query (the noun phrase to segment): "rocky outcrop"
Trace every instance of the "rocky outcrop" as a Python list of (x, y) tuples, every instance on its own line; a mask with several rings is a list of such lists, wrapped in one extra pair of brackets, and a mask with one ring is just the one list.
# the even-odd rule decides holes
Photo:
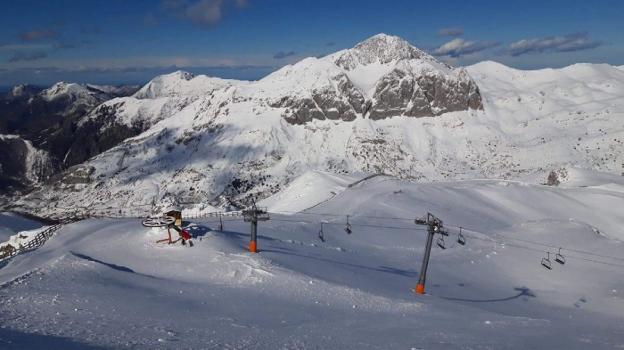
[(4, 189), (3, 193), (6, 193), (26, 190), (35, 183), (45, 180), (58, 169), (51, 161), (46, 151), (37, 149), (28, 141), (16, 135), (0, 135), (0, 188)]
[(361, 92), (357, 90), (345, 74), (341, 74), (332, 78), (332, 84), (311, 91), (310, 96), (303, 98), (286, 96), (271, 105), (272, 107), (281, 108), (287, 108), (284, 117), (290, 124), (304, 124), (314, 119), (323, 120), (327, 119), (334, 120), (351, 121), (355, 119), (358, 114), (362, 114), (365, 106), (365, 100)]
[(423, 117), (440, 115), (444, 113), (472, 109), (483, 109), (481, 97), (477, 86), (462, 69), (457, 79), (433, 73), (425, 72), (418, 75), (400, 69), (396, 69), (381, 78), (377, 84), (368, 117), (374, 120), (397, 116)]

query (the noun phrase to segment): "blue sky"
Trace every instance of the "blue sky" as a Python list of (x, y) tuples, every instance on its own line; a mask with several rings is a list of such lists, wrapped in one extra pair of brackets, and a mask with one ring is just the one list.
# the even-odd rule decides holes
[(20, 83), (49, 84), (60, 80), (111, 84), (144, 82), (156, 75), (178, 69), (230, 78), (257, 79), (283, 66), (308, 56), (317, 56), (349, 47), (379, 32), (396, 35), (454, 65), (466, 65), (485, 60), (494, 60), (518, 68), (559, 67), (579, 62), (624, 64), (624, 1), (606, 0), (582, 1), (492, 1), (488, 0), (460, 1), (361, 1), (231, 0), (150, 0), (138, 1), (116, 0), (2, 0), (0, 19), (0, 87)]

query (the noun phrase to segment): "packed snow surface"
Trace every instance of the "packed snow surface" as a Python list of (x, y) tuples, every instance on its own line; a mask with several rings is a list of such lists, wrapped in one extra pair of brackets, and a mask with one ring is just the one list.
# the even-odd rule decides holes
[[(195, 247), (154, 243), (166, 235), (166, 230), (144, 228), (137, 219), (93, 219), (64, 226), (40, 249), (14, 258), (0, 269), (0, 349), (58, 348), (213, 349), (396, 349), (518, 349), (541, 348), (566, 349), (621, 349), (624, 337), (624, 211), (624, 193), (600, 186), (605, 177), (585, 172), (583, 181), (593, 185), (549, 187), (513, 181), (477, 180), (413, 184), (382, 175), (364, 180), (318, 173), (305, 175), (293, 181), (290, 188), (266, 200), (272, 220), (259, 222), (259, 253), (252, 255), (245, 251), (249, 238), (249, 223), (238, 220), (225, 221), (223, 232), (214, 220), (192, 220), (184, 224), (194, 237)], [(427, 296), (416, 295), (411, 290), (417, 283), (425, 239), (423, 228), (415, 225), (413, 219), (430, 211), (442, 219), (449, 232), (443, 251), (434, 244), (427, 278)], [(553, 268), (549, 271), (539, 264), (549, 250)], [(464, 227), (466, 246), (457, 243), (458, 226)], [(553, 261), (560, 246), (566, 259), (564, 266)], [(317, 203), (303, 201), (297, 190), (310, 194)], [(609, 184), (623, 186), (622, 179), (606, 177)], [(347, 214), (354, 232), (344, 232)], [(322, 221), (325, 242), (318, 239)]]

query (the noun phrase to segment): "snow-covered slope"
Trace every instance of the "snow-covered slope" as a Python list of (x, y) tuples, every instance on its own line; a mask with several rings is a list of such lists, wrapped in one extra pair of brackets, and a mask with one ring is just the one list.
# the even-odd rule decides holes
[[(567, 188), (542, 186), (510, 181), (480, 180), (415, 184), (379, 176), (347, 188), (345, 180), (325, 173), (298, 179), (270, 205), (272, 219), (259, 223), (259, 254), (247, 254), (249, 224), (240, 220), (224, 222), (224, 231), (217, 231), (218, 220), (185, 223), (195, 242), (194, 248), (161, 245), (154, 242), (166, 236), (166, 230), (143, 228), (137, 219), (88, 220), (66, 226), (37, 251), (17, 256), (0, 270), (0, 347), (8, 349), (107, 347), (145, 349), (163, 348), (302, 349), (460, 349), (618, 349), (622, 344), (624, 304), (623, 193), (597, 188)], [(427, 296), (411, 292), (417, 282), (425, 239), (424, 231), (412, 220), (429, 211), (442, 218), (449, 232), (445, 251), (434, 245), (427, 277)], [(326, 193), (337, 188), (339, 193), (304, 212), (293, 214), (290, 209), (302, 203), (298, 193)], [(539, 262), (550, 251), (553, 269), (547, 271)], [(463, 226), (467, 245), (457, 244), (458, 226)], [(559, 246), (567, 262), (562, 266), (553, 260)], [(347, 214), (354, 230), (350, 235), (344, 232)], [(323, 221), (325, 243), (317, 238)], [(598, 185), (601, 177), (587, 176)]]
[[(529, 179), (535, 183), (545, 182), (549, 172), (563, 168), (580, 168), (620, 174), (624, 156), (621, 150), (624, 145), (624, 72), (611, 66), (581, 64), (559, 69), (520, 71), (489, 61), (463, 69), (450, 68), (398, 38), (379, 34), (350, 49), (321, 58), (309, 58), (279, 70), (259, 81), (250, 83), (230, 82), (224, 88), (217, 84), (202, 94), (136, 99), (114, 100), (97, 109), (113, 125), (132, 124), (135, 129), (145, 131), (68, 172), (65, 177), (22, 201), (20, 205), (54, 211), (76, 206), (137, 208), (142, 215), (151, 206), (163, 201), (189, 207), (209, 203), (214, 206), (239, 205), (277, 193), (292, 181), (308, 171), (323, 171), (336, 174), (381, 173), (422, 181), (475, 178)], [(197, 79), (182, 73), (175, 73), (157, 81), (186, 86)], [(144, 92), (176, 90), (149, 83)], [(60, 203), (56, 209), (45, 204), (51, 201)], [(84, 149), (82, 141), (75, 150)], [(430, 111), (422, 114), (407, 111)]]
[(242, 81), (221, 79), (204, 76), (205, 75), (195, 76), (187, 72), (177, 71), (176, 72), (156, 77), (131, 96), (115, 98), (103, 103), (79, 121), (79, 127), (92, 127), (93, 123), (99, 128), (101, 133), (112, 133), (115, 128), (124, 127), (136, 129), (131, 134), (133, 136), (147, 129), (157, 122), (178, 113), (190, 104), (198, 99), (208, 97), (213, 91), (234, 85), (246, 84)]

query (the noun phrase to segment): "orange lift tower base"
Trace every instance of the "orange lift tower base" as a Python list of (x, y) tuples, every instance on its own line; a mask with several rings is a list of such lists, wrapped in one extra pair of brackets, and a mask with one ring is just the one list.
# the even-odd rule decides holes
[(251, 208), (243, 210), (244, 221), (251, 222), (251, 229), (250, 236), (249, 249), (248, 247), (250, 253), (257, 253), (257, 229), (258, 221), (264, 221), (269, 220), (269, 215), (266, 208), (258, 208), (254, 202)]
[(418, 294), (425, 294), (425, 286), (427, 270), (432, 246), (433, 238), (436, 233), (443, 235), (449, 235), (443, 228), (443, 222), (439, 219), (430, 213), (427, 213), (426, 218), (415, 219), (415, 223), (418, 225), (424, 225), (428, 226), (428, 230), (427, 240), (418, 282), (414, 291)]

